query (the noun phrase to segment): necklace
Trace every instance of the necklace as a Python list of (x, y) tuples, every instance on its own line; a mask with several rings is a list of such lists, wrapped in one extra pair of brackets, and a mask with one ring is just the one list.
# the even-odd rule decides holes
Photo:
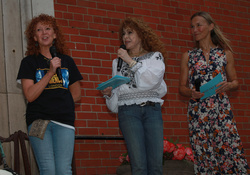
[(208, 56), (209, 52), (205, 52), (204, 52), (206, 56), (207, 54)]
[[(203, 49), (202, 50), (205, 56), (208, 56), (210, 54), (210, 50), (213, 48), (210, 46), (210, 49), (205, 48)], [(208, 50), (207, 52), (205, 51)]]

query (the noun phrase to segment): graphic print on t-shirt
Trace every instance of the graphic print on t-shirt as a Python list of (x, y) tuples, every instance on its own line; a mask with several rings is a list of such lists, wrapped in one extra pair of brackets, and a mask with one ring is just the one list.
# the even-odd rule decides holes
[[(62, 69), (61, 67), (62, 79), (63, 80), (59, 80), (58, 76), (56, 75), (58, 74), (54, 74), (52, 78), (50, 80), (48, 84), (45, 89), (52, 89), (61, 88), (68, 89), (69, 81), (69, 74), (68, 69)], [(46, 69), (38, 69), (36, 72), (36, 81), (39, 82), (49, 70), (50, 69), (44, 68)]]

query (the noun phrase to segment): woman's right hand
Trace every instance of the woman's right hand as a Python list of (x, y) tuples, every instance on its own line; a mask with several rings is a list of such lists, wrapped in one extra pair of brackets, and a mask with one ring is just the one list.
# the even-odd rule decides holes
[(101, 93), (104, 95), (106, 95), (110, 97), (111, 95), (112, 87), (108, 87), (103, 90), (101, 90)]
[(117, 52), (118, 59), (119, 58), (120, 58), (128, 64), (130, 64), (133, 60), (129, 55), (127, 51), (128, 50), (122, 49), (124, 48), (119, 48)]
[(191, 98), (195, 99), (199, 99), (204, 96), (204, 93), (202, 93), (198, 91), (197, 91), (194, 89), (192, 89), (191, 92)]
[(22, 79), (22, 87), (25, 97), (28, 101), (28, 102), (32, 102), (38, 98), (41, 94), (45, 88), (48, 84), (50, 80), (56, 72), (56, 69), (59, 67), (61, 67), (61, 59), (57, 57), (54, 57), (54, 58), (50, 60), (50, 68), (49, 70), (43, 77), (39, 82), (35, 83), (34, 84), (34, 80), (28, 79)]
[(50, 70), (48, 71), (52, 71), (55, 75), (56, 72), (56, 69), (59, 67), (61, 67), (61, 59), (57, 57), (54, 57), (54, 58), (50, 60)]

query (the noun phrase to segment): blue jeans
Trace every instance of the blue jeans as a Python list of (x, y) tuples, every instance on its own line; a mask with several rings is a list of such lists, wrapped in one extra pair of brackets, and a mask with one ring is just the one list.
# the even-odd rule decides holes
[[(40, 171), (40, 175), (72, 175), (72, 167), (71, 167), (74, 148), (75, 131), (73, 129), (67, 128), (57, 124), (50, 122), (47, 127), (44, 137), (44, 139), (42, 140), (36, 137), (29, 136), (30, 142)], [(30, 129), (32, 124), (28, 126), (28, 132)]]
[(148, 106), (132, 105), (128, 105), (120, 106), (118, 110), (119, 126), (126, 142), (129, 156), (133, 175), (162, 175), (163, 147), (163, 124), (160, 104), (156, 103), (155, 106)]

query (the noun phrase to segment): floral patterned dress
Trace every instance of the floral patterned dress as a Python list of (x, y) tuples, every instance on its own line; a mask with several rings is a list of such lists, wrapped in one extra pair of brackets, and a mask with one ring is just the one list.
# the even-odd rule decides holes
[[(233, 115), (228, 97), (225, 93), (220, 93), (199, 101), (192, 99), (189, 101), (188, 112), (190, 138), (190, 142), (193, 150), (195, 159), (194, 164), (195, 173), (205, 175), (216, 175), (233, 174), (241, 175), (250, 174), (249, 170), (242, 146), (242, 144), (236, 127), (236, 123)], [(188, 67), (189, 65), (189, 88), (195, 88), (194, 83), (196, 79), (200, 79), (202, 85), (210, 81), (217, 75), (221, 73), (224, 81), (226, 81), (226, 74), (225, 70), (227, 63), (226, 55), (224, 50), (219, 48), (211, 48), (208, 64), (201, 49), (195, 49), (188, 52), (189, 56)]]

